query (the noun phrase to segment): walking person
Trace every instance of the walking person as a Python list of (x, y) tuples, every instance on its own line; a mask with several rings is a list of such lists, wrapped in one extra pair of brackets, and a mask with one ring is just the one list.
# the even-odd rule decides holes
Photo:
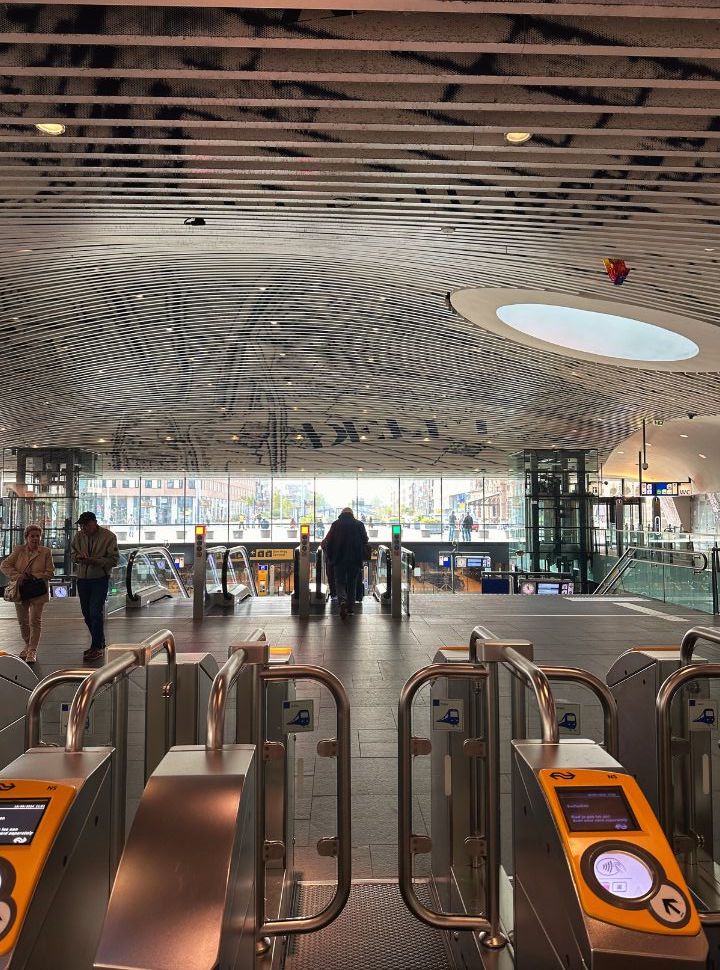
[(37, 651), (41, 635), (42, 611), (49, 597), (48, 580), (53, 576), (54, 570), (51, 548), (40, 544), (42, 531), (38, 525), (29, 525), (24, 532), (25, 543), (15, 547), (7, 558), (0, 562), (0, 569), (16, 586), (14, 602), (21, 633), (25, 646), (19, 657), (31, 666), (37, 661)]
[(118, 564), (119, 558), (117, 539), (113, 532), (98, 525), (94, 512), (83, 512), (77, 521), (80, 528), (72, 540), (72, 558), (77, 567), (77, 588), (84, 620), (91, 634), (91, 645), (83, 654), (84, 663), (93, 663), (103, 658), (105, 646), (104, 629), (104, 605), (107, 598), (110, 572)]
[(449, 541), (451, 542), (455, 541), (457, 522), (457, 518), (454, 510), (451, 510), (448, 518), (449, 534)]
[(464, 517), (461, 524), (462, 532), (462, 540), (465, 542), (470, 542), (472, 529), (474, 522), (472, 515), (468, 512)]
[(332, 567), (341, 618), (353, 613), (359, 579), (364, 562), (369, 556), (369, 542), (364, 524), (356, 519), (350, 506), (342, 509), (338, 518), (333, 524), (324, 541), (324, 547)]

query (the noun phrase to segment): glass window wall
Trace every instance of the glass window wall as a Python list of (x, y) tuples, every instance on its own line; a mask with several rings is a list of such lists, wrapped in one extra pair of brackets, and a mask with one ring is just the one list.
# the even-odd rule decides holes
[(389, 542), (392, 524), (401, 521), (405, 541), (484, 542), (522, 539), (524, 526), (524, 484), (522, 479), (456, 478), (394, 476), (290, 477), (219, 476), (158, 478), (148, 471), (129, 478), (81, 479), (78, 511), (95, 511), (99, 521), (114, 530), (123, 545), (192, 543), (194, 524), (207, 524), (209, 543), (217, 544), (268, 541), (293, 544), (299, 537), (299, 524), (311, 524), (311, 539), (320, 541), (343, 507), (349, 506), (365, 524), (372, 542)]

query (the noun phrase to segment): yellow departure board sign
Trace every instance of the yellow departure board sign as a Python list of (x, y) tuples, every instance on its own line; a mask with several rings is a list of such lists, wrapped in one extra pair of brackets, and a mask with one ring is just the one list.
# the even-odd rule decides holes
[(257, 549), (252, 552), (250, 556), (251, 560), (258, 561), (292, 561), (294, 552), (294, 548), (268, 548), (266, 549)]

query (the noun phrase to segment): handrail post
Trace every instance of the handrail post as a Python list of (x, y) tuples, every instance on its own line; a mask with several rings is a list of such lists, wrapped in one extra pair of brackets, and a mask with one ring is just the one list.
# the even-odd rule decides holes
[(501, 931), (500, 922), (501, 814), (499, 810), (500, 800), (500, 739), (499, 716), (499, 679), (498, 664), (492, 663), (487, 665), (488, 675), (485, 681), (487, 756), (485, 760), (486, 772), (485, 820), (486, 852), (486, 898), (487, 918), (491, 928), (482, 936), (482, 945), (489, 949), (502, 949), (508, 941)]

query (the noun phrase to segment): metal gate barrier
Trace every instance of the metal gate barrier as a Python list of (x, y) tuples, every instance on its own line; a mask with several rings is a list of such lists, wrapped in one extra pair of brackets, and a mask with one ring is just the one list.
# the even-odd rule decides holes
[[(253, 640), (231, 646), (228, 659), (215, 677), (209, 698), (205, 747), (182, 746), (171, 749), (149, 780), (122, 857), (94, 965), (105, 970), (173, 970), (177, 967), (252, 967), (255, 960), (270, 960), (272, 938), (322, 929), (338, 916), (349, 897), (351, 876), (350, 751), (350, 716), (347, 695), (340, 681), (324, 668), (271, 661), (270, 649), (262, 631), (255, 631)], [(269, 862), (288, 857), (288, 847), (281, 838), (268, 839), (266, 810), (267, 782), (271, 767), (287, 758), (284, 744), (267, 738), (268, 687), (298, 681), (317, 681), (333, 695), (337, 709), (337, 737), (317, 744), (320, 755), (336, 758), (338, 835), (318, 841), (318, 853), (337, 858), (337, 889), (322, 911), (309, 917), (266, 918), (266, 876)], [(231, 691), (238, 684), (237, 701), (252, 697), (251, 717), (238, 707), (236, 725), (239, 731), (252, 731), (256, 744), (225, 744), (226, 713)], [(198, 848), (198, 825), (206, 805), (216, 806), (206, 819), (213, 824), (213, 840)], [(163, 891), (162, 942), (158, 939), (155, 899)], [(165, 876), (169, 869), (184, 876), (169, 883)], [(202, 909), (203, 926), (198, 928), (198, 906)], [(276, 775), (282, 785), (287, 768)]]
[[(398, 862), (401, 893), (410, 910), (424, 923), (446, 931), (460, 966), (485, 968), (514, 967), (518, 970), (558, 970), (628, 966), (685, 968), (705, 966), (707, 944), (685, 882), (660, 827), (631, 776), (609, 754), (617, 748), (617, 713), (609, 691), (594, 675), (568, 668), (541, 668), (532, 663), (532, 645), (527, 641), (494, 641), (483, 628), (475, 628), (468, 648), (444, 648), (442, 661), (417, 672), (404, 687), (398, 709), (399, 772)], [(602, 704), (606, 750), (587, 739), (561, 742), (550, 680), (579, 683), (593, 692)], [(514, 877), (511, 884), (501, 863), (500, 801), (501, 739), (499, 667), (513, 674), (508, 748), (511, 752)], [(433, 754), (431, 837), (413, 833), (413, 758)], [(602, 865), (615, 865), (618, 842), (624, 857), (640, 861), (650, 881), (643, 893), (625, 900), (629, 883), (601, 883)], [(431, 706), (433, 725), (437, 717), (462, 730), (433, 733), (433, 739), (412, 736), (412, 702), (420, 687), (432, 683)], [(430, 852), (436, 909), (419, 899), (413, 881), (413, 855)], [(525, 688), (534, 693), (540, 715), (541, 741), (526, 740)], [(681, 906), (681, 919), (663, 918), (664, 904)], [(609, 809), (598, 809), (608, 797), (619, 813), (615, 820)]]
[[(713, 784), (713, 770), (712, 735), (710, 731), (691, 731), (687, 706), (673, 717), (672, 702), (685, 687), (694, 695), (687, 703), (695, 705), (701, 716), (708, 710), (716, 711), (709, 699), (708, 681), (720, 679), (720, 663), (693, 662), (695, 645), (700, 641), (720, 645), (720, 631), (708, 628), (693, 628), (683, 636), (680, 651), (680, 665), (661, 683), (656, 702), (657, 759), (657, 788), (660, 820), (698, 902), (700, 917), (710, 942), (710, 966), (718, 967), (720, 959), (720, 868), (715, 858), (713, 796), (717, 794)], [(703, 748), (699, 759), (691, 744), (696, 736)], [(675, 756), (679, 770), (676, 776), (673, 771)], [(680, 801), (676, 796), (678, 786), (683, 793)]]

